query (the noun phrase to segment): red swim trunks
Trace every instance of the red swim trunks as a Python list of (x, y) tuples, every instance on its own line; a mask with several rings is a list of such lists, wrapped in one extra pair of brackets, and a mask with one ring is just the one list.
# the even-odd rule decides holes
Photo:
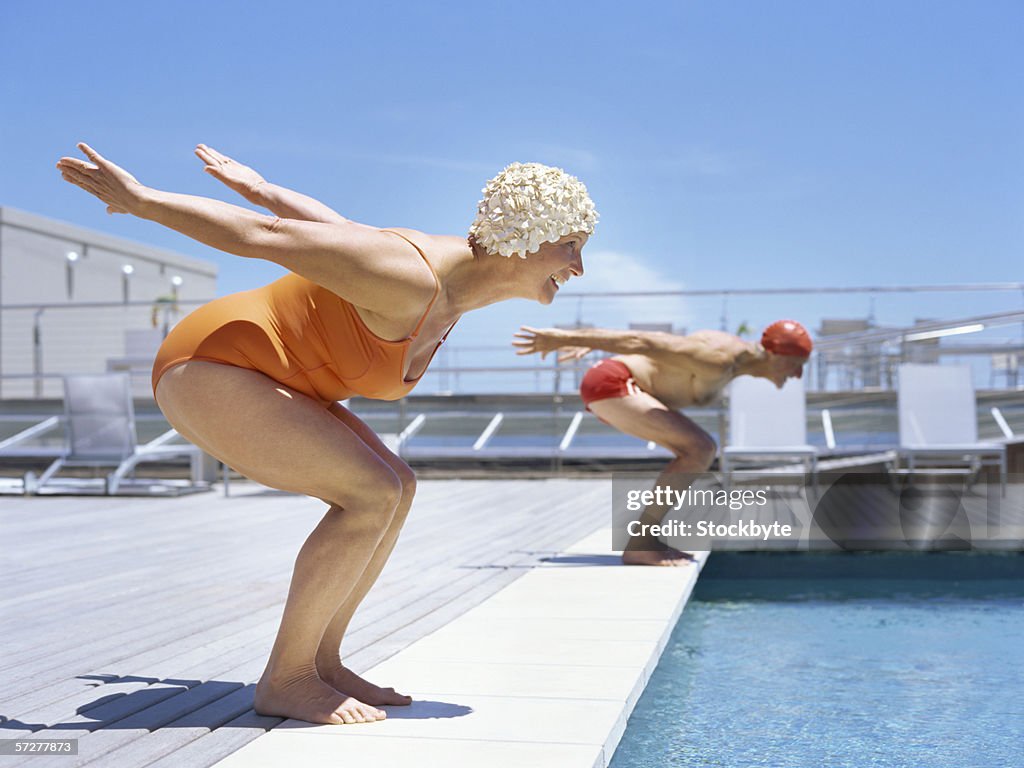
[(625, 397), (642, 391), (636, 384), (628, 367), (620, 361), (606, 359), (598, 362), (588, 370), (581, 381), (580, 394), (584, 404), (588, 411), (590, 403), (601, 400)]

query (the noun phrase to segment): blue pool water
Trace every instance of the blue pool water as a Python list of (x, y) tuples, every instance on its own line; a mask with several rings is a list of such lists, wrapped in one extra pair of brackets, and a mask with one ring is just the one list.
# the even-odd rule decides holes
[(1024, 767), (1024, 556), (969, 553), (919, 554), (730, 554), (713, 554), (611, 761), (612, 768), (661, 768), (691, 766), (814, 766)]

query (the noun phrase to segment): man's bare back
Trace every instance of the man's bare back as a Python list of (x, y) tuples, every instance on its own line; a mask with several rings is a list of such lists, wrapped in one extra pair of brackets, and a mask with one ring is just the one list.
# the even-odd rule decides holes
[(724, 332), (709, 330), (697, 332), (682, 338), (705, 349), (700, 356), (692, 354), (659, 355), (637, 354), (618, 355), (612, 358), (621, 362), (629, 368), (639, 387), (652, 395), (670, 408), (677, 409), (695, 405), (702, 406), (713, 402), (721, 396), (723, 390), (736, 375), (738, 362), (756, 355), (756, 346)]

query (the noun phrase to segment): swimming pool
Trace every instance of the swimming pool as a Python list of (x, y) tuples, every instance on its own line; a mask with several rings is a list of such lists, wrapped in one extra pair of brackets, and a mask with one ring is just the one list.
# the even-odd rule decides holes
[(670, 766), (985, 766), (1024, 766), (1024, 555), (964, 553), (757, 554), (713, 553), (611, 760), (612, 768), (666, 768)]

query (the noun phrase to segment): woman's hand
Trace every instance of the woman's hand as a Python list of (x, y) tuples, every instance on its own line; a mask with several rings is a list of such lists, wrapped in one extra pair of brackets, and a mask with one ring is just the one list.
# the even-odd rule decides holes
[(138, 182), (131, 174), (103, 157), (85, 143), (78, 143), (77, 147), (93, 162), (87, 162), (77, 158), (63, 157), (57, 162), (57, 167), (61, 172), (63, 178), (97, 197), (106, 204), (108, 213), (127, 213), (139, 215), (149, 189)]
[(251, 202), (258, 203), (258, 187), (266, 183), (265, 179), (253, 169), (236, 161), (231, 158), (204, 144), (198, 144), (195, 153), (205, 164), (204, 170)]
[(557, 329), (537, 329), (522, 325), (519, 333), (515, 333), (512, 345), (518, 348), (516, 354), (525, 355), (540, 352), (542, 360), (549, 353), (562, 347), (563, 341), (560, 337), (563, 333)]

